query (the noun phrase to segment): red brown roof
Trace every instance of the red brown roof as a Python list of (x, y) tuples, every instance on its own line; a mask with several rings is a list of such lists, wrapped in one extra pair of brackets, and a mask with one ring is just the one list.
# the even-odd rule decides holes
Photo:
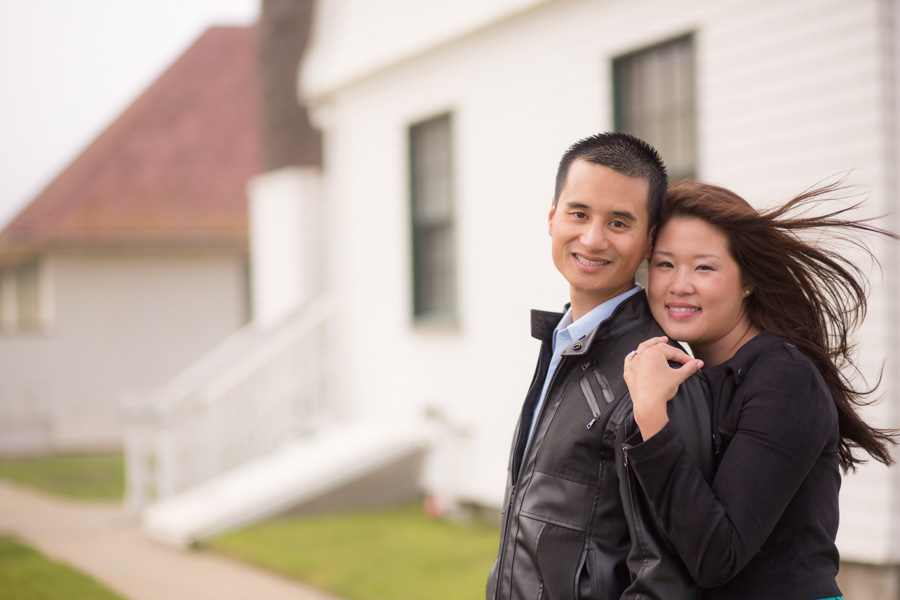
[(245, 27), (211, 27), (0, 233), (0, 244), (4, 248), (113, 245), (168, 246), (176, 245), (246, 247), (248, 223), (245, 187), (249, 179), (261, 170), (256, 48), (253, 28)]

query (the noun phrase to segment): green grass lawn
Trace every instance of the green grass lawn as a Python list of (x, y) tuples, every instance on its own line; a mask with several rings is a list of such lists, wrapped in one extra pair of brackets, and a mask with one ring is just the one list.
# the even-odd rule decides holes
[(0, 536), (0, 597), (4, 600), (111, 600), (123, 600), (123, 598), (89, 577), (65, 565), (49, 559), (33, 549), (9, 537)]
[[(457, 523), (427, 518), (419, 503), (398, 508), (311, 517), (283, 517), (211, 540), (203, 548), (271, 570), (351, 600), (462, 600), (483, 598), (486, 576), (498, 549), (499, 528), (483, 522)], [(53, 494), (90, 500), (121, 500), (124, 490), (124, 472), (122, 455), (76, 455), (20, 459), (0, 459), (0, 477)], [(56, 598), (114, 598), (118, 596), (97, 594), (77, 595), (78, 583), (69, 583), (68, 578), (81, 576), (75, 571), (48, 561), (33, 551), (8, 539), (0, 539), (0, 598), (6, 600)], [(10, 595), (20, 581), (38, 588)], [(32, 575), (51, 568), (60, 568), (68, 575)]]
[(214, 539), (205, 545), (207, 549), (266, 568), (332, 592), (349, 600), (462, 600), (483, 598), (486, 578), (497, 551), (499, 528), (480, 522), (462, 524), (432, 519), (424, 515), (419, 504), (399, 508), (312, 517), (293, 517), (277, 519)]
[(0, 477), (51, 494), (82, 499), (101, 500), (122, 500), (124, 493), (124, 473), (123, 458), (121, 454), (105, 454), (103, 455), (67, 455), (24, 458), (0, 458)]

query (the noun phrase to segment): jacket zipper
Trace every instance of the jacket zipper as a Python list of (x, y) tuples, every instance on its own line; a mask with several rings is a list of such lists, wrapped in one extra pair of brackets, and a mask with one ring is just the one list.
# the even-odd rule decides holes
[(532, 438), (536, 433), (542, 417), (547, 405), (547, 400), (551, 397), (551, 393), (555, 381), (558, 377), (566, 360), (566, 356), (563, 355), (554, 372), (546, 391), (546, 395), (541, 403), (540, 408), (537, 414), (533, 416), (534, 429), (530, 431), (531, 435), (527, 440), (523, 453), (522, 460), (519, 471), (521, 472), (521, 467), (524, 466), (525, 460), (531, 446)]
[(586, 377), (580, 380), (580, 385), (593, 417), (588, 423), (586, 428), (590, 430), (600, 417), (601, 415), (599, 405)]
[[(634, 475), (628, 465), (627, 445), (623, 444), (623, 449), (625, 472), (629, 498), (629, 503), (631, 507), (633, 517), (635, 533), (638, 539), (636, 541), (641, 553), (642, 560), (646, 563), (645, 542), (643, 528), (643, 523), (639, 517), (640, 513), (637, 506), (635, 488)], [(635, 576), (637, 581), (642, 579), (645, 571), (642, 567)]]
[[(509, 496), (509, 501), (506, 508), (506, 529), (501, 539), (509, 537), (513, 508), (517, 500), (518, 483), (529, 452), (531, 448), (532, 440), (530, 436), (525, 442), (521, 462), (514, 477)], [(538, 414), (534, 415), (534, 431), (531, 432), (531, 436), (535, 436), (548, 400), (551, 396), (555, 380), (558, 378), (566, 359), (563, 355), (547, 387), (547, 393), (542, 402)], [(499, 598), (499, 592), (503, 583), (504, 564), (508, 558), (505, 546), (501, 546), (499, 559), (497, 565), (498, 569), (495, 596)], [(528, 435), (530, 428), (524, 433)]]
[[(505, 547), (502, 543), (504, 540), (504, 536), (501, 536), (501, 544), (499, 551), (499, 555), (497, 563), (496, 583), (493, 596), (494, 599), (500, 598), (500, 591), (503, 584), (503, 568), (507, 553)], [(506, 507), (505, 526), (502, 532), (508, 538), (510, 528), (510, 524), (512, 512), (512, 508), (515, 502), (515, 494), (517, 487), (515, 483), (510, 486), (509, 500)]]
[(604, 398), (607, 404), (610, 404), (615, 398), (608, 380), (606, 378), (599, 370), (595, 369), (592, 371), (597, 382), (601, 389)]

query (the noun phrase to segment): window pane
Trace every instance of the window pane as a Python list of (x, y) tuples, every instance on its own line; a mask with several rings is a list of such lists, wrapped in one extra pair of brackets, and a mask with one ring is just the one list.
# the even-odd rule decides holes
[(39, 276), (38, 265), (35, 260), (20, 266), (16, 270), (16, 295), (18, 327), (22, 329), (34, 329), (39, 327), (40, 323), (39, 288)]
[(413, 260), (413, 304), (415, 317), (453, 321), (456, 313), (455, 258), (453, 195), (452, 131), (450, 115), (445, 115), (413, 126), (409, 130), (410, 150), (411, 216)]
[(448, 316), (453, 317), (455, 300), (454, 278), (452, 226), (438, 226), (420, 229), (414, 259), (418, 264), (415, 272), (422, 274), (415, 279), (416, 307), (416, 315)]
[(441, 222), (450, 219), (452, 211), (452, 191), (450, 151), (450, 117), (441, 118), (414, 126), (411, 130), (411, 146), (413, 215), (417, 223)]
[(630, 133), (647, 141), (659, 151), (667, 165), (671, 181), (696, 176), (696, 145), (694, 59), (692, 37), (686, 37), (614, 59), (613, 66), (615, 127), (617, 131)]

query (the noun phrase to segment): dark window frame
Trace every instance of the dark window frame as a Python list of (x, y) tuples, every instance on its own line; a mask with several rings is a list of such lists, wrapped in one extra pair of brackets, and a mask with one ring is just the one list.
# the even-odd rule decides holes
[(614, 130), (630, 133), (648, 142), (659, 151), (667, 165), (671, 182), (698, 176), (699, 160), (697, 117), (696, 47), (694, 33), (688, 33), (614, 57), (612, 63)]
[(447, 112), (411, 124), (408, 129), (410, 230), (411, 240), (412, 316), (415, 324), (434, 324), (456, 326), (458, 321), (456, 219), (454, 142), (453, 113)]
[(45, 293), (43, 279), (43, 262), (36, 257), (0, 269), (0, 333), (20, 333), (41, 331), (46, 327), (43, 302)]

